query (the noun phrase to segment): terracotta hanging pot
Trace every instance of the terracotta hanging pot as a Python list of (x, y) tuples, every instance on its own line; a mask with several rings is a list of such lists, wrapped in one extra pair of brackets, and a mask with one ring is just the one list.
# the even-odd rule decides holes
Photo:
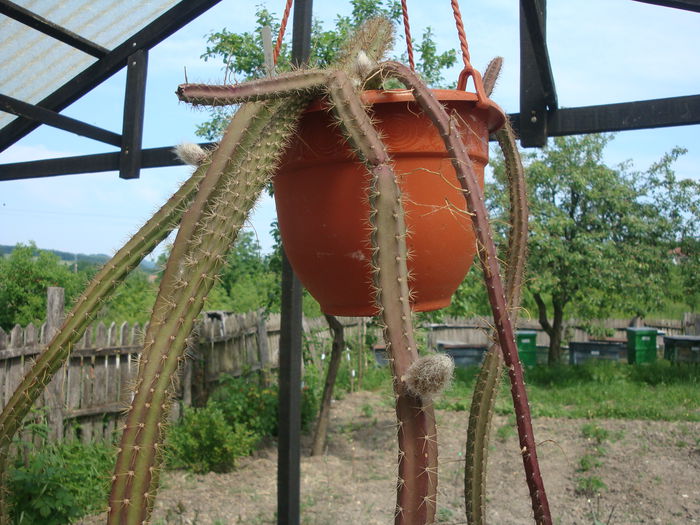
[[(274, 181), (275, 197), (280, 230), (285, 250), (292, 266), (303, 284), (318, 301), (324, 313), (348, 316), (370, 316), (376, 313), (372, 290), (369, 213), (368, 197), (369, 174), (348, 146), (322, 101), (317, 101), (304, 113), (296, 139), (290, 146)], [(403, 196), (408, 234), (407, 242), (410, 255), (408, 263), (414, 299), (412, 304), (415, 311), (429, 311), (449, 306), (452, 295), (464, 278), (476, 254), (476, 241), (459, 184), (442, 140), (434, 126), (420, 110), (409, 91), (365, 91), (362, 96), (364, 102), (371, 105), (374, 120), (395, 163), (394, 167)], [(477, 108), (475, 94), (457, 90), (433, 90), (434, 94), (459, 121), (462, 136), (482, 185), (484, 167), (488, 160), (488, 135), (503, 125), (505, 117), (500, 108), (490, 101), (486, 109)]]

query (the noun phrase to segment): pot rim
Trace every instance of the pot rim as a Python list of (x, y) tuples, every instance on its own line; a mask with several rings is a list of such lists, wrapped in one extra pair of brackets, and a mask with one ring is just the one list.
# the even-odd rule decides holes
[[(361, 92), (361, 100), (368, 105), (416, 102), (411, 89), (393, 89), (391, 90), (365, 90)], [(478, 98), (476, 93), (453, 89), (429, 89), (439, 102), (463, 102), (476, 106)], [(488, 108), (484, 109), (488, 114), (488, 124), (489, 132), (497, 131), (505, 125), (506, 115), (502, 108), (489, 98), (488, 103)], [(304, 112), (311, 113), (327, 109), (329, 105), (327, 98), (323, 97), (313, 100)]]

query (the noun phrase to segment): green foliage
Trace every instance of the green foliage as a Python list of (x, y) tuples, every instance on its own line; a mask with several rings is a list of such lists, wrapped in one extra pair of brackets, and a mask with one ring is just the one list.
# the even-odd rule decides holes
[(158, 290), (158, 285), (149, 278), (149, 274), (138, 269), (131, 273), (119, 287), (115, 293), (106, 303), (99, 313), (97, 318), (106, 322), (115, 322), (120, 323), (126, 321), (130, 323), (138, 322), (143, 325), (149, 320), (151, 312)]
[(224, 412), (213, 403), (202, 408), (185, 408), (182, 420), (171, 429), (168, 439), (168, 464), (174, 468), (187, 468), (197, 473), (216, 472), (228, 472), (234, 468), (236, 458), (249, 455), (257, 439), (257, 435), (243, 424), (235, 423), (231, 425), (227, 422)]
[(309, 365), (305, 368), (302, 387), (301, 412), (301, 427), (303, 431), (310, 431), (314, 421), (319, 411), (324, 382), (324, 377), (320, 375), (314, 366)]
[(597, 476), (584, 476), (577, 478), (576, 483), (575, 492), (579, 495), (588, 497), (592, 497), (600, 493), (608, 488), (606, 484)]
[(587, 472), (591, 470), (599, 467), (602, 465), (602, 461), (595, 455), (589, 454), (584, 454), (579, 460), (579, 464), (576, 470), (579, 472)]
[(491, 316), (491, 310), (485, 285), (481, 266), (476, 261), (472, 265), (467, 275), (452, 297), (450, 306), (438, 312), (432, 316), (435, 319), (445, 316), (458, 317), (471, 317), (481, 315)]
[(237, 424), (246, 426), (259, 439), (265, 436), (277, 436), (278, 390), (276, 383), (264, 388), (260, 386), (256, 379), (228, 376), (224, 376), (220, 380), (218, 385), (210, 397), (209, 402), (222, 411), (226, 421), (230, 426)]
[(449, 50), (438, 54), (436, 45), (433, 38), (432, 27), (427, 27), (422, 36), (422, 41), (417, 44), (415, 50), (420, 58), (416, 64), (416, 68), (419, 73), (426, 84), (433, 87), (445, 87), (456, 88), (456, 82), (452, 82), (446, 87), (445, 80), (442, 74), (444, 69), (452, 67), (457, 62), (457, 55), (454, 49)]
[(58, 286), (65, 288), (65, 301), (68, 306), (82, 289), (87, 281), (86, 273), (73, 273), (71, 267), (61, 262), (58, 256), (48, 251), (37, 249), (33, 242), (28, 245), (18, 244), (9, 256), (0, 258), (0, 327), (7, 330), (18, 324), (25, 326), (31, 323), (41, 324), (45, 318), (47, 287)]
[(98, 443), (84, 444), (75, 441), (59, 443), (49, 443), (45, 441), (40, 446), (24, 443), (29, 450), (26, 458), (18, 457), (9, 475), (10, 500), (13, 523), (30, 525), (34, 524), (61, 525), (72, 522), (101, 508), (107, 496), (109, 476), (114, 460), (112, 447)]
[(594, 423), (587, 423), (582, 426), (581, 433), (586, 439), (593, 440), (598, 444), (601, 444), (605, 441), (610, 437), (609, 431), (605, 429)]
[[(277, 436), (278, 428), (278, 384), (273, 384), (266, 386), (261, 386), (256, 376), (242, 377), (224, 376), (219, 380), (219, 384), (210, 397), (207, 406), (213, 406), (222, 411), (228, 426), (243, 425), (252, 432), (257, 442), (264, 437)], [(316, 415), (322, 387), (321, 380), (314, 371), (313, 367), (309, 366), (306, 370), (302, 392), (301, 417), (302, 430), (308, 431)]]

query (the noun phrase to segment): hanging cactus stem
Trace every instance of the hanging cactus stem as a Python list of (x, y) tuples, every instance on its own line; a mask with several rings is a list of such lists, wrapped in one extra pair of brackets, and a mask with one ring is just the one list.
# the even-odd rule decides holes
[[(469, 413), (465, 457), (465, 481), (464, 488), (466, 517), (469, 524), (480, 525), (485, 524), (486, 482), (489, 436), (494, 408), (499, 389), (503, 360), (501, 348), (495, 342), (489, 348), (476, 381)], [(505, 274), (505, 292), (509, 310), (513, 319), (516, 320), (521, 296), (527, 249), (528, 211), (525, 176), (522, 164), (510, 123), (506, 121), (504, 128), (496, 132), (497, 139), (504, 156), (510, 202), (509, 219), (510, 228), (508, 236)], [(490, 96), (498, 77), (503, 60), (498, 57), (491, 61), (484, 74), (483, 80), (486, 94)]]
[(430, 92), (412, 71), (398, 62), (386, 62), (379, 65), (381, 74), (396, 78), (412, 90), (415, 98), (441, 134), (464, 193), (468, 209), (473, 215), (473, 223), (477, 237), (478, 251), (495, 322), (498, 342), (501, 348), (511, 381), (511, 391), (515, 412), (526, 479), (529, 488), (535, 521), (539, 524), (552, 524), (549, 507), (536, 453), (536, 447), (524, 382), (522, 366), (519, 360), (499, 269), (496, 251), (484, 203), (483, 193), (474, 174), (471, 161), (461, 140), (456, 122), (448, 116), (444, 109), (432, 96)]

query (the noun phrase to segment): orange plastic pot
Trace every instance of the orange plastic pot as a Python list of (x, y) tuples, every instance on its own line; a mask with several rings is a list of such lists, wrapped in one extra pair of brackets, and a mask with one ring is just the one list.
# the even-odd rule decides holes
[[(317, 101), (303, 114), (297, 135), (285, 154), (280, 169), (274, 179), (275, 198), (282, 241), (291, 264), (303, 284), (318, 301), (324, 313), (348, 316), (370, 316), (376, 313), (372, 286), (368, 192), (370, 175), (348, 146), (323, 101)], [(407, 91), (367, 91), (362, 94), (364, 102), (371, 105), (371, 111), (394, 163), (395, 172), (402, 191), (408, 232), (407, 244), (411, 255), (408, 264), (415, 311), (435, 310), (449, 305), (451, 297), (467, 273), (476, 252), (476, 243), (470, 217), (465, 209), (465, 201), (442, 139)], [(434, 94), (458, 121), (462, 136), (482, 185), (484, 167), (488, 160), (488, 135), (503, 125), (505, 116), (494, 103), (485, 110), (477, 107), (475, 94), (452, 90), (435, 90)]]

